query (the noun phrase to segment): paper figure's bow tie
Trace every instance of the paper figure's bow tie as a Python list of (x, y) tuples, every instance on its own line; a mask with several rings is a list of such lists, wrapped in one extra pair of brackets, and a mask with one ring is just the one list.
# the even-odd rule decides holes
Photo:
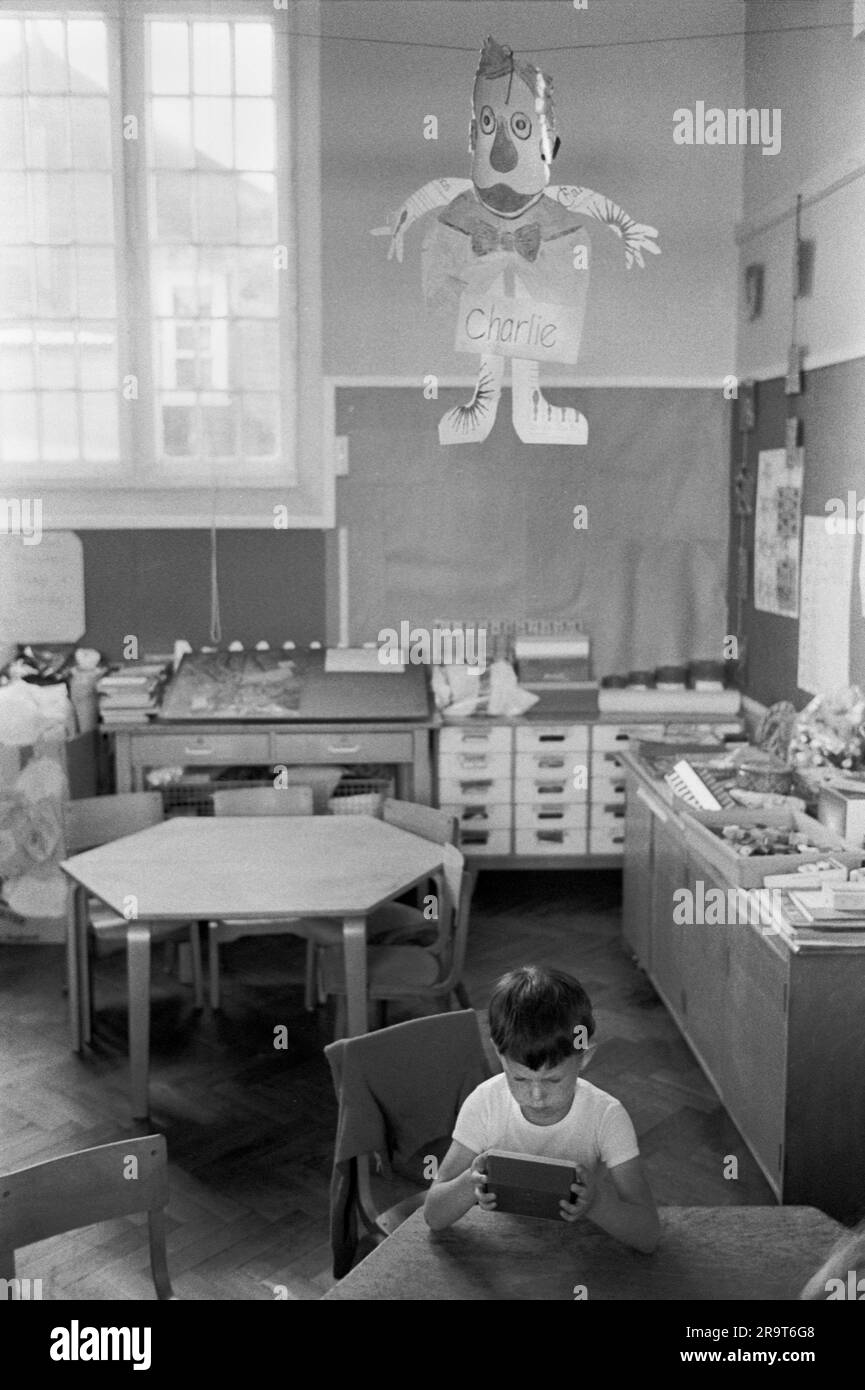
[(508, 230), (502, 231), (490, 224), (482, 221), (475, 221), (469, 229), (473, 254), (483, 256), (498, 250), (507, 251), (515, 251), (530, 263), (536, 260), (541, 244), (541, 229), (538, 223), (533, 223), (520, 227), (513, 231)]

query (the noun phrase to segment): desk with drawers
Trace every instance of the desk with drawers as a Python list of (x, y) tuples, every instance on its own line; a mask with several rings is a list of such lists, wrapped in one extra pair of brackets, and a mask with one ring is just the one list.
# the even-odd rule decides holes
[[(621, 868), (624, 847), (625, 773), (622, 756), (635, 741), (663, 737), (664, 722), (600, 716), (593, 719), (563, 718), (500, 720), (471, 719), (444, 724), (438, 734), (438, 804), (459, 819), (461, 848), (476, 868)], [(676, 716), (676, 727), (687, 726), (691, 737), (709, 729), (733, 730), (737, 721), (698, 721)]]

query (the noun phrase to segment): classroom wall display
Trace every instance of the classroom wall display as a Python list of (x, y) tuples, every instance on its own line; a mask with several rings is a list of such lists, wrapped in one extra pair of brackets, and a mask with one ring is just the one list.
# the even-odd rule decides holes
[(470, 136), (472, 178), (441, 178), (423, 186), (402, 205), (388, 226), (374, 229), (373, 234), (390, 236), (389, 258), (403, 259), (405, 234), (416, 220), (435, 210), (438, 214), (422, 245), (423, 294), (429, 306), (456, 314), (455, 348), (480, 358), (475, 389), (469, 401), (450, 408), (438, 423), (440, 444), (479, 443), (489, 436), (497, 413), (507, 360), (511, 365), (513, 426), (519, 439), (530, 444), (586, 445), (588, 434), (587, 418), (574, 406), (553, 404), (540, 388), (540, 363), (577, 363), (590, 276), (590, 243), (585, 221), (598, 220), (624, 240), (626, 265), (644, 267), (644, 252), (659, 254), (656, 229), (636, 222), (608, 198), (581, 186), (550, 186), (550, 169), (559, 147), (551, 79), (535, 65), (517, 58), (512, 49), (488, 36), (483, 46), (474, 84)]
[[(802, 482), (802, 516), (816, 518), (829, 543), (828, 557), (846, 571), (850, 539), (862, 550), (865, 526), (865, 480), (862, 464), (862, 441), (865, 437), (865, 357), (804, 373), (804, 390), (795, 403), (807, 460)], [(766, 706), (787, 699), (801, 709), (810, 698), (814, 662), (809, 662), (808, 688), (799, 684), (799, 620), (760, 610), (753, 602), (753, 591), (744, 606), (741, 628), (735, 634), (745, 657), (742, 688), (745, 693)], [(790, 402), (784, 393), (784, 378), (757, 382), (756, 427), (748, 437), (749, 461), (754, 468), (759, 451), (783, 449)], [(844, 646), (849, 633), (849, 681), (865, 686), (865, 627), (858, 588), (844, 580), (842, 611), (835, 619), (834, 628), (843, 623)], [(731, 515), (735, 515), (735, 477), (740, 464), (741, 439), (734, 421), (742, 405), (741, 391), (739, 400), (733, 403), (730, 500)], [(734, 546), (729, 560), (729, 609), (734, 633), (736, 608), (737, 558)], [(754, 517), (746, 518), (745, 543), (749, 551), (754, 545)], [(800, 610), (804, 612), (810, 580), (804, 574), (800, 584)]]
[(789, 455), (785, 449), (760, 451), (758, 461), (755, 530), (754, 602), (756, 609), (793, 618), (799, 616), (799, 572), (800, 522), (804, 450), (796, 448)]
[[(725, 459), (728, 410), (721, 391), (636, 388), (586, 388), (584, 399), (598, 425), (585, 448), (571, 451), (540, 445), (529, 448), (516, 437), (504, 410), (486, 442), (440, 451), (433, 426), (443, 405), (459, 402), (459, 388), (446, 388), (434, 402), (413, 387), (340, 386), (336, 392), (336, 428), (350, 439), (351, 470), (337, 486), (338, 526), (347, 530), (348, 641), (353, 645), (377, 641), (383, 628), (399, 630), (401, 621), (432, 630), (449, 614), (449, 619), (575, 619), (590, 634), (595, 677), (703, 657), (721, 657), (727, 625), (725, 594), (728, 530)], [(339, 632), (336, 611), (329, 611), (329, 641)], [(335, 554), (336, 534), (327, 539)]]

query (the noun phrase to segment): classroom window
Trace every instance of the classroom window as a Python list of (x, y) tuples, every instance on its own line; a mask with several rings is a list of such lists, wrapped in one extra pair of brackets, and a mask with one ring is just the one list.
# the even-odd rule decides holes
[(89, 10), (32, 8), (0, 13), (0, 436), (0, 464), (5, 474), (63, 485), (139, 488), (282, 486), (296, 482), (296, 238), (292, 223), (293, 191), (278, 171), (291, 169), (287, 26), (277, 32), (274, 6), (262, 3), (150, 6), (135, 0), (107, 0)]

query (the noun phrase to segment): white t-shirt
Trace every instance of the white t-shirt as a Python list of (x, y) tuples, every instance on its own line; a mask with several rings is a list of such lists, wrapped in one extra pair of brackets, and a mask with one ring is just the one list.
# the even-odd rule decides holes
[(571, 1110), (563, 1119), (552, 1125), (542, 1127), (526, 1120), (508, 1087), (504, 1073), (500, 1073), (479, 1085), (465, 1100), (457, 1118), (452, 1138), (477, 1154), (492, 1148), (531, 1155), (565, 1159), (592, 1171), (602, 1162), (608, 1169), (639, 1156), (639, 1148), (631, 1120), (619, 1101), (582, 1078), (578, 1078)]

